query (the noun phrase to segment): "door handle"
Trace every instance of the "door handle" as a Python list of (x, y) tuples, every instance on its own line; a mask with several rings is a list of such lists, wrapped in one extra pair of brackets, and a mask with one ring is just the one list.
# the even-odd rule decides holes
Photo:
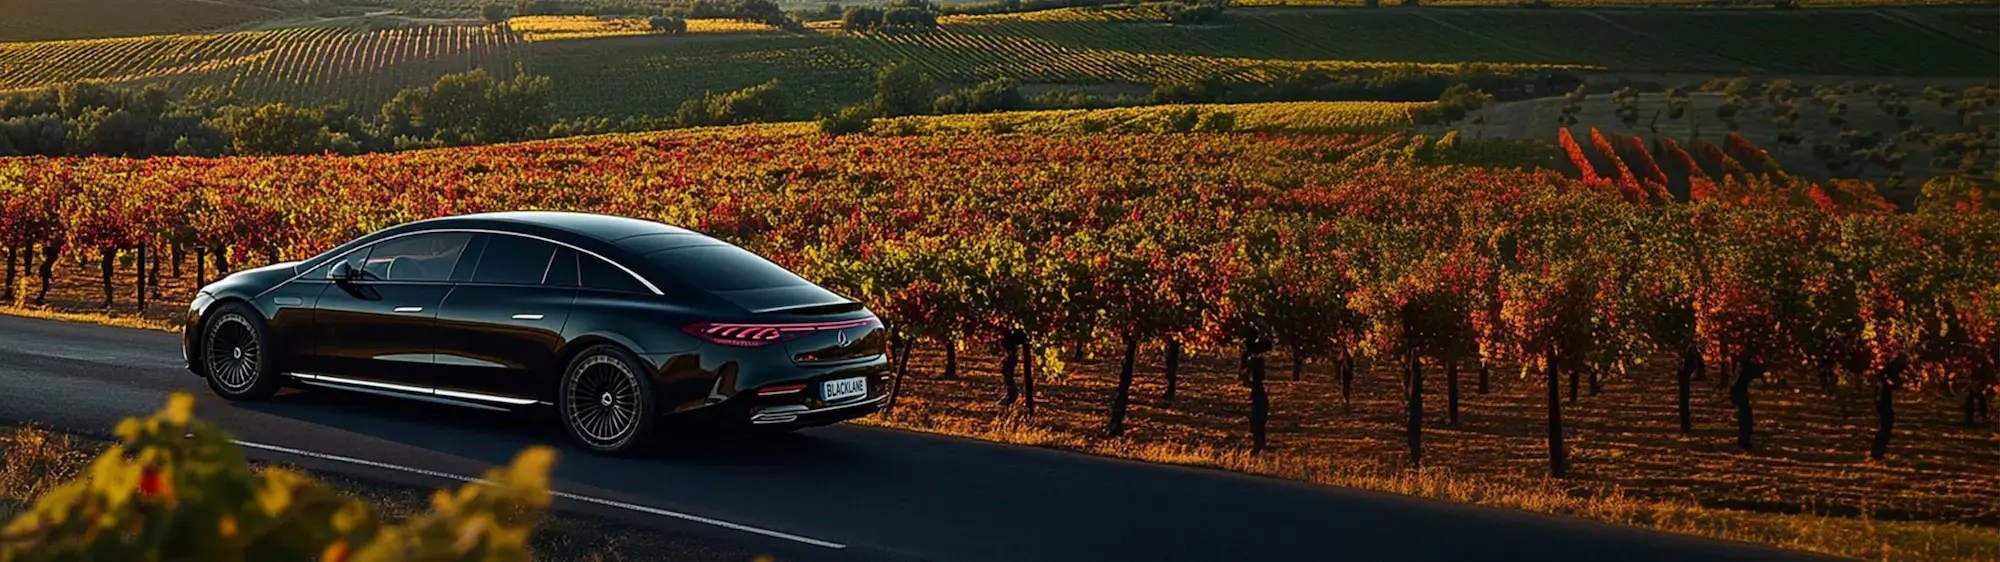
[(520, 320), (538, 321), (543, 319), (545, 315), (539, 314), (514, 314), (511, 319)]
[(394, 310), (395, 313), (419, 313), (423, 311), (424, 307), (405, 306), (407, 307), (396, 307)]

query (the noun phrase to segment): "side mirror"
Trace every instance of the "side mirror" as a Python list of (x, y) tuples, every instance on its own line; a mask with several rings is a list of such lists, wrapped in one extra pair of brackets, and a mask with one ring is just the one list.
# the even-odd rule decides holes
[(355, 271), (346, 260), (335, 262), (328, 272), (327, 278), (337, 283), (346, 283), (358, 279)]

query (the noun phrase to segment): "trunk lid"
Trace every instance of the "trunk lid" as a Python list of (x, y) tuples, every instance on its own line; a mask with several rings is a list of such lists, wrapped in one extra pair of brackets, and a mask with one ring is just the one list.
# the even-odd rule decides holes
[(826, 328), (808, 333), (784, 343), (795, 364), (822, 364), (874, 358), (887, 353), (887, 331), (880, 320), (869, 314), (857, 319), (826, 322)]

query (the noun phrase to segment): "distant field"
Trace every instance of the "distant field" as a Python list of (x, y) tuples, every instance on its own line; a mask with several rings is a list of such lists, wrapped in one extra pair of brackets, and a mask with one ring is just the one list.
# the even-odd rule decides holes
[(178, 88), (217, 86), (244, 98), (321, 103), (348, 100), (358, 108), (381, 103), (403, 88), (428, 84), (443, 74), (483, 67), (500, 76), (510, 76), (519, 59), (520, 36), (502, 26), (420, 26), (367, 32), (340, 28), (304, 28), (211, 35), (176, 35), (73, 41), (0, 44), (0, 91), (38, 87), (76, 80), (100, 80), (129, 83), (162, 81)]
[[(508, 25), (530, 42), (652, 35), (658, 34), (647, 19), (632, 17), (607, 18), (588, 16), (525, 16), (508, 19)], [(775, 27), (765, 24), (729, 19), (686, 19), (686, 34), (722, 33), (754, 31), (776, 31)]]
[(221, 86), (251, 99), (294, 100), (316, 103), (350, 101), (358, 108), (370, 111), (402, 89), (429, 84), (443, 74), (483, 68), (500, 77), (510, 77), (520, 62), (521, 36), (500, 25), (475, 26), (467, 25), (398, 28), (369, 32), (324, 28), (308, 30), (236, 72), (211, 73), (186, 81), (191, 85)]
[(286, 30), (210, 35), (164, 35), (124, 38), (18, 43), (0, 43), (0, 91), (31, 88), (82, 80), (99, 80), (126, 82), (239, 68), (311, 34), (304, 30)]
[[(332, 0), (337, 3), (356, 4), (369, 4), (421, 11), (428, 15), (477, 17), (482, 6), (496, 3), (510, 6), (514, 4), (513, 0)], [(661, 0), (553, 0), (566, 13), (594, 13), (598, 10), (610, 10), (614, 12), (635, 13), (669, 3)], [(788, 9), (807, 8), (818, 8), (826, 4), (820, 0), (774, 0), (780, 7)], [(888, 0), (863, 0), (856, 2), (840, 2), (847, 5), (885, 4)], [(948, 3), (965, 0), (952, 0)], [(543, 2), (551, 0), (537, 0)]]
[[(1149, 133), (1196, 129), (1276, 133), (1388, 133), (1406, 130), (1416, 125), (1415, 113), (1434, 104), (1425, 102), (1279, 102), (1246, 104), (1184, 104), (1092, 110), (1021, 111), (971, 115), (911, 116), (877, 121), (871, 132), (897, 135), (959, 133), (974, 134), (1013, 132), (1043, 135)], [(1218, 115), (1227, 115), (1228, 125), (1216, 125)]]
[(558, 114), (567, 117), (610, 116), (642, 114), (671, 115), (683, 100), (698, 98), (708, 92), (723, 92), (746, 88), (778, 77), (794, 101), (790, 113), (797, 118), (806, 118), (867, 98), (872, 88), (872, 66), (838, 47), (825, 36), (767, 32), (753, 32), (685, 37), (648, 36), (597, 40), (540, 42), (528, 44), (536, 72), (552, 77), (558, 100)]
[(793, 94), (792, 117), (809, 118), (866, 97), (873, 66), (909, 59), (948, 86), (1007, 76), (1034, 85), (1130, 85), (1216, 76), (1259, 81), (1278, 71), (1311, 66), (1339, 73), (1392, 68), (1449, 74), (1475, 63), (1522, 69), (1558, 66), (1622, 72), (1710, 75), (1993, 76), (2000, 57), (2000, 11), (1966, 8), (1887, 10), (1617, 10), (1253, 8), (1229, 10), (1218, 25), (1159, 24), (1149, 9), (1061, 10), (995, 16), (947, 17), (936, 33), (850, 33), (832, 28), (790, 33), (733, 21), (692, 20), (688, 36), (655, 35), (642, 20), (529, 17), (498, 25), (440, 24), (373, 30), (348, 26), (206, 35), (167, 35), (79, 41), (0, 43), (0, 92), (84, 79), (132, 83), (163, 80), (177, 87), (220, 86), (245, 98), (307, 102), (352, 101), (358, 108), (380, 103), (399, 89), (424, 84), (446, 73), (481, 67), (503, 77), (522, 67), (555, 78), (560, 115), (572, 117), (670, 114), (681, 101), (781, 78)]
[(1150, 21), (1138, 10), (1061, 10), (1011, 15), (947, 18), (940, 33), (845, 34), (855, 52), (875, 62), (907, 58), (940, 75), (966, 81), (1005, 75), (1040, 81), (1148, 81), (1144, 77), (1244, 73), (1280, 65), (1319, 65), (1342, 68), (1394, 62), (1441, 63), (1478, 62), (1590, 66), (1618, 71), (1896, 75), (1979, 75), (1992, 73), (2000, 53), (1976, 31), (2000, 15), (1976, 10), (1891, 15), (1875, 11), (1786, 12), (1733, 10), (1601, 11), (1467, 9), (1302, 10), (1296, 9), (1232, 10), (1221, 25), (1173, 26)]
[(275, 10), (217, 1), (199, 0), (8, 0), (0, 5), (0, 41), (35, 41), (145, 35), (201, 31), (245, 23), (277, 14)]

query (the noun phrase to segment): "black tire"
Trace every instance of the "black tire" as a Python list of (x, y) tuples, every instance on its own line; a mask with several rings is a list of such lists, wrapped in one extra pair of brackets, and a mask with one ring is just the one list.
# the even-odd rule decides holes
[(613, 345), (596, 345), (575, 356), (564, 370), (557, 402), (560, 421), (572, 440), (594, 453), (615, 456), (639, 456), (651, 451), (656, 444), (659, 427), (658, 413), (654, 391), (642, 363), (628, 351)]
[(201, 359), (209, 386), (218, 396), (231, 401), (255, 401), (269, 398), (281, 388), (279, 372), (275, 369), (272, 354), (275, 348), (270, 343), (269, 333), (261, 314), (243, 303), (229, 303), (210, 314), (202, 329)]

